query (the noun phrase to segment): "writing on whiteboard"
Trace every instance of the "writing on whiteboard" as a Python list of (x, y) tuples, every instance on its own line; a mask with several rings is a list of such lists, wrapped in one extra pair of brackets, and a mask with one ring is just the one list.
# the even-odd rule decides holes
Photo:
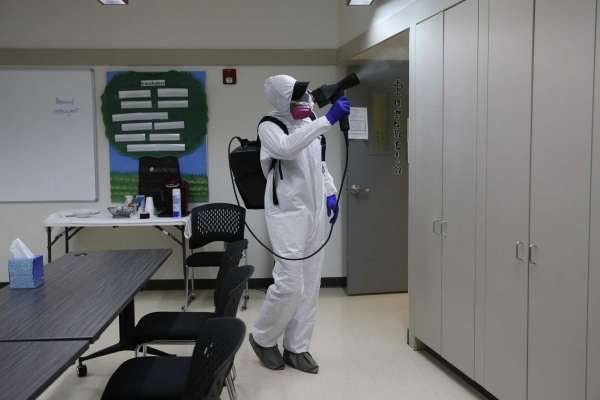
[(80, 107), (77, 106), (74, 98), (63, 98), (55, 97), (55, 103), (54, 107), (53, 114), (70, 116), (80, 111)]

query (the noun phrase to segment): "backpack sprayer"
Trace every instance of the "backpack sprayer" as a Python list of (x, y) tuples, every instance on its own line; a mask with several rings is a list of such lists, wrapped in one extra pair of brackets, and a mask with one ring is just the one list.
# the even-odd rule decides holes
[[(241, 205), (237, 193), (238, 190), (247, 209), (264, 209), (264, 197), (266, 185), (266, 180), (263, 174), (260, 161), (260, 137), (255, 141), (234, 137), (230, 141), (228, 147), (230, 174), (234, 193), (237, 204)], [(360, 81), (356, 74), (352, 73), (335, 84), (323, 85), (311, 93), (316, 104), (321, 108), (329, 104), (334, 104), (339, 98), (343, 96), (346, 90), (358, 85)], [(300, 258), (289, 258), (278, 255), (274, 251), (261, 241), (246, 222), (246, 226), (248, 230), (258, 243), (273, 255), (281, 259), (292, 261), (300, 261), (309, 259), (320, 252), (327, 244), (332, 236), (333, 228), (332, 224), (327, 238), (321, 246), (310, 255)], [(346, 150), (345, 163), (339, 193), (343, 191), (348, 165), (348, 142), (349, 118), (346, 116), (339, 120), (340, 129), (343, 133)], [(240, 146), (231, 151), (231, 146), (234, 140), (239, 140)], [(341, 196), (337, 195), (337, 205), (339, 206)], [(284, 133), (287, 133), (285, 128)]]

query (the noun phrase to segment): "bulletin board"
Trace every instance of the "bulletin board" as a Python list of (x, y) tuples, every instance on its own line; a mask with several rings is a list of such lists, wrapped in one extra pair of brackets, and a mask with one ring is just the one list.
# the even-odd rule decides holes
[(204, 71), (176, 71), (156, 72), (110, 71), (107, 75), (107, 85), (102, 96), (102, 111), (106, 137), (109, 141), (111, 196), (112, 202), (122, 202), (125, 195), (137, 195), (138, 185), (139, 159), (146, 156), (155, 157), (164, 157), (173, 156), (177, 158), (182, 178), (189, 184), (189, 202), (208, 202), (207, 145), (207, 124), (208, 120), (207, 101), (205, 87), (206, 75)]

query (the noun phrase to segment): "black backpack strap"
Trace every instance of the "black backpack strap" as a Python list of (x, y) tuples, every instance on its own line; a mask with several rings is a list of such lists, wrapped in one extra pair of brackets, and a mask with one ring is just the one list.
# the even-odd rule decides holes
[[(271, 122), (275, 124), (287, 135), (289, 135), (289, 131), (286, 125), (282, 121), (275, 117), (271, 116), (264, 116), (259, 122), (258, 126), (264, 122)], [(273, 178), (273, 205), (279, 205), (277, 193), (277, 180), (275, 175)], [(278, 165), (280, 179), (283, 179), (283, 174), (280, 160), (273, 159), (271, 165), (271, 169), (275, 169)], [(323, 134), (321, 137), (321, 145), (322, 149), (321, 154), (322, 161), (325, 161), (326, 147), (326, 140)], [(317, 119), (316, 115), (312, 111), (309, 118), (313, 121)], [(260, 142), (260, 138), (257, 134), (257, 141)]]
[[(327, 144), (326, 143), (326, 139), (324, 135), (322, 135), (320, 136), (321, 148), (321, 156), (322, 162), (325, 162), (326, 160), (326, 148)], [(317, 117), (314, 113), (315, 112), (311, 112), (310, 117), (311, 120), (314, 121), (318, 118)]]
[(287, 135), (289, 135), (289, 131), (287, 127), (282, 121), (275, 117), (269, 116), (264, 116), (259, 122), (259, 126), (264, 122), (271, 122), (275, 124)]
[[(271, 122), (275, 124), (287, 135), (289, 135), (289, 131), (286, 125), (282, 121), (275, 117), (269, 116), (265, 116), (259, 122), (258, 126), (264, 122)], [(277, 180), (275, 175), (273, 178), (273, 205), (279, 205), (277, 193)], [(271, 169), (275, 169), (278, 164), (279, 169), (280, 179), (283, 179), (283, 174), (280, 160), (273, 159), (271, 165)], [(256, 140), (260, 141), (260, 137), (257, 135), (258, 139)]]

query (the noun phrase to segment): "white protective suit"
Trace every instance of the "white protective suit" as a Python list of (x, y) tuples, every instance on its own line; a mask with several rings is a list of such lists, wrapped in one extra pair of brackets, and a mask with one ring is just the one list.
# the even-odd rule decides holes
[[(326, 165), (322, 160), (320, 136), (332, 127), (325, 116), (312, 121), (308, 118), (294, 121), (290, 112), (290, 101), (296, 80), (290, 76), (280, 75), (266, 79), (265, 84), (265, 95), (275, 109), (270, 115), (279, 119), (288, 127), (289, 137), (273, 122), (262, 122), (258, 131), (261, 142), (261, 164), (267, 180), (265, 199), (265, 213), (267, 228), (274, 252), (284, 257), (299, 258), (311, 254), (322, 245), (329, 225), (326, 213), (326, 197), (337, 193), (335, 185)], [(294, 353), (303, 353), (309, 350), (312, 333), (316, 321), (323, 254), (323, 250), (312, 258), (302, 261), (290, 261), (277, 258), (273, 272), (274, 283), (269, 288), (259, 316), (252, 331), (254, 339), (260, 346), (269, 347), (275, 346), (279, 337), (284, 334), (284, 348)], [(273, 180), (276, 176), (277, 182), (277, 194), (280, 205), (273, 205)], [(271, 159), (280, 160), (283, 179), (279, 176), (279, 168), (271, 169)]]

